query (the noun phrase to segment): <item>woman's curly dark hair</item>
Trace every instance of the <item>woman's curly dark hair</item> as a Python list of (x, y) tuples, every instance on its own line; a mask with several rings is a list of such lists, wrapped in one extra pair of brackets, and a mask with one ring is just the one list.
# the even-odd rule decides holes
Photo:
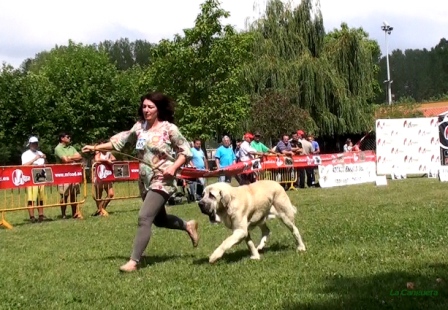
[(151, 92), (144, 95), (140, 98), (140, 105), (138, 109), (138, 115), (142, 121), (144, 120), (143, 107), (143, 103), (145, 100), (149, 100), (154, 103), (157, 108), (158, 114), (158, 121), (167, 121), (174, 124), (174, 108), (175, 104), (173, 100), (169, 97), (160, 92)]

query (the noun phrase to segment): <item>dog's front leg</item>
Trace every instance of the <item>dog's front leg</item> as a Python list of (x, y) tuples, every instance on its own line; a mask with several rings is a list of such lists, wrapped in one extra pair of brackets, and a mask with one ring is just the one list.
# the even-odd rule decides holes
[(255, 260), (259, 260), (260, 258), (259, 252), (258, 252), (257, 248), (256, 248), (254, 243), (251, 238), (250, 233), (248, 233), (245, 239), (247, 245), (251, 253), (251, 257), (250, 258)]
[(232, 235), (225, 239), (222, 243), (212, 254), (209, 259), (209, 263), (213, 264), (214, 263), (223, 256), (224, 252), (226, 251), (236, 244), (237, 244), (243, 240), (248, 234), (247, 229), (246, 231), (242, 229), (238, 229), (234, 230)]

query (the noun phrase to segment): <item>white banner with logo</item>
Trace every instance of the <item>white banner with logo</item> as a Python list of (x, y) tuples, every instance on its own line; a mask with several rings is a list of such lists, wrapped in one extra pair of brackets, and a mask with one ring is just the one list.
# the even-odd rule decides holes
[(320, 187), (325, 188), (339, 186), (351, 185), (358, 184), (374, 182), (376, 181), (376, 166), (375, 162), (359, 162), (361, 163), (356, 163), (320, 165), (318, 168), (319, 170), (319, 183)]
[(399, 171), (401, 175), (411, 174), (424, 174), (431, 170), (437, 169), (440, 163), (440, 152), (438, 122), (437, 117), (429, 118), (380, 119), (376, 120), (376, 138), (377, 172), (378, 175), (389, 174), (397, 174)]

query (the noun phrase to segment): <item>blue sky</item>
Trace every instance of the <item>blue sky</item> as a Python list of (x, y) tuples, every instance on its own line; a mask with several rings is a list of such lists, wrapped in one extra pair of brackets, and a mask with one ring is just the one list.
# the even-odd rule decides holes
[[(56, 45), (66, 45), (69, 39), (84, 43), (97, 43), (104, 40), (114, 40), (127, 37), (131, 40), (144, 39), (155, 43), (164, 38), (172, 38), (174, 34), (181, 33), (183, 28), (193, 27), (202, 0), (170, 0), (152, 1), (130, 0), (125, 1), (85, 0), (72, 1), (42, 0), (1, 0), (0, 5), (0, 63), (5, 62), (17, 67), (27, 58), (34, 57), (37, 52), (50, 49)], [(398, 49), (421, 49), (434, 47), (443, 37), (448, 38), (448, 1), (428, 0), (424, 1), (384, 0), (369, 1), (351, 0), (319, 0), (320, 6), (323, 15), (326, 32), (338, 27), (344, 21), (351, 27), (363, 27), (372, 39), (377, 40), (384, 55), (386, 51), (384, 33), (380, 28), (384, 20), (395, 28), (389, 38), (389, 50)], [(247, 18), (254, 18), (260, 14), (266, 0), (221, 0), (222, 7), (231, 12), (231, 17), (226, 21), (239, 29), (243, 29)], [(301, 2), (296, 0), (295, 4)]]

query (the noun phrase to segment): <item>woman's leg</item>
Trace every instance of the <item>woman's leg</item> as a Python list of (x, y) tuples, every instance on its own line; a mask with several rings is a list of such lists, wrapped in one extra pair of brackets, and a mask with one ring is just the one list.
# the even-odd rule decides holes
[(120, 270), (125, 271), (132, 271), (136, 269), (136, 265), (139, 261), (149, 242), (151, 235), (151, 229), (153, 223), (160, 227), (187, 231), (192, 241), (194, 246), (197, 246), (198, 238), (196, 221), (190, 221), (186, 223), (181, 219), (173, 215), (167, 215), (165, 208), (165, 204), (168, 198), (168, 195), (162, 192), (154, 191), (149, 191), (146, 196), (139, 213), (137, 234), (134, 241), (133, 250), (130, 261), (126, 264), (120, 267)]
[[(107, 183), (107, 185), (105, 189), (107, 196), (107, 198), (112, 199), (114, 196), (114, 191), (112, 183)], [(107, 207), (111, 201), (112, 200), (105, 200), (103, 205), (103, 209), (106, 210)]]

